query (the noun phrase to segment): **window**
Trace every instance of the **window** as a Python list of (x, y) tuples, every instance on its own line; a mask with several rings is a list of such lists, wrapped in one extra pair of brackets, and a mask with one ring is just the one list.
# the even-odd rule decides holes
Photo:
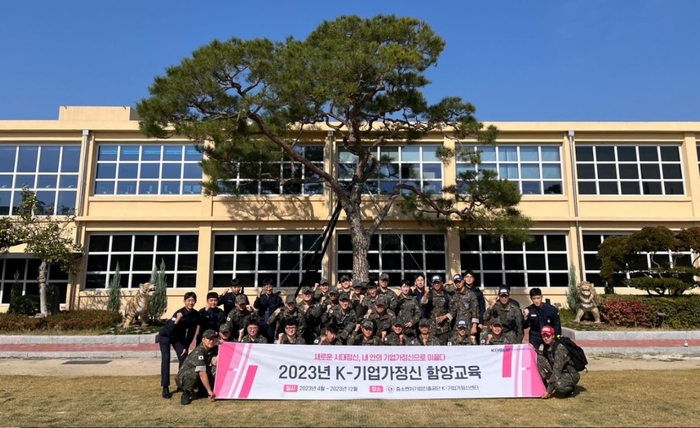
[(35, 192), (43, 214), (67, 215), (75, 213), (80, 157), (80, 144), (68, 145), (43, 144), (39, 145), (0, 145), (0, 215), (12, 215), (21, 202), (21, 191), (24, 186)]
[(679, 145), (598, 145), (594, 146), (582, 145), (576, 145), (576, 164), (579, 194), (584, 195), (684, 195), (684, 190)]
[[(604, 240), (610, 236), (618, 236), (625, 233), (616, 233), (583, 233), (582, 237), (583, 243), (583, 248), (585, 272), (586, 280), (601, 288), (605, 285), (600, 276), (600, 272), (601, 262), (596, 257), (600, 245)], [(629, 273), (614, 273), (612, 285), (615, 287), (626, 287), (624, 280), (630, 278)], [(638, 267), (643, 269), (650, 268), (652, 264), (651, 256), (647, 254), (640, 254), (638, 260), (639, 264)], [(692, 266), (692, 257), (690, 251), (682, 252), (683, 256), (679, 257), (677, 260), (678, 265)], [(654, 257), (658, 263), (672, 261), (672, 256), (670, 252), (667, 254), (657, 253)]]
[[(472, 149), (481, 151), (481, 164), (473, 165), (467, 162), (456, 162), (458, 184), (465, 185), (459, 182), (460, 175), (469, 170), (492, 170), (498, 173), (499, 178), (508, 180), (517, 184), (520, 191), (523, 195), (563, 195), (562, 176), (562, 167), (560, 147), (552, 145), (524, 145), (519, 146), (503, 145), (497, 146), (476, 147)], [(460, 187), (461, 191), (465, 192), (466, 188)]]
[[(287, 156), (277, 162), (273, 162), (266, 166), (273, 168), (264, 170), (276, 178), (259, 180), (256, 175), (263, 172), (259, 165), (255, 167), (257, 173), (249, 175), (239, 170), (235, 179), (230, 181), (238, 186), (240, 194), (251, 195), (318, 195), (323, 194), (324, 187), (323, 183), (301, 183), (281, 184), (279, 178), (283, 180), (298, 179), (316, 179), (320, 177), (304, 165), (298, 162), (292, 162)], [(296, 145), (293, 150), (314, 164), (317, 168), (324, 170), (324, 146), (308, 146)]]
[(102, 143), (98, 148), (94, 195), (201, 195), (202, 170), (199, 164), (203, 156), (190, 144), (127, 144), (123, 145)]
[[(0, 282), (0, 304), (10, 304), (11, 291), (15, 281), (19, 284), (22, 295), (39, 295), (38, 274), (38, 270), (41, 263), (39, 259), (7, 258), (3, 258), (0, 262), (2, 276)], [(59, 301), (62, 305), (66, 303), (66, 298), (68, 279), (68, 273), (61, 271), (59, 267), (55, 265), (50, 265), (47, 276), (47, 284), (57, 286), (59, 291)]]
[[(443, 276), (446, 274), (446, 253), (445, 236), (441, 234), (431, 234), (407, 233), (375, 233), (370, 240), (370, 247), (368, 252), (369, 272), (376, 275), (385, 273), (390, 275), (391, 285), (396, 287), (401, 279), (411, 279), (418, 273), (430, 276), (436, 274)], [(353, 252), (350, 233), (338, 233), (338, 245), (337, 264), (338, 276), (345, 274), (352, 275), (353, 265)]]
[[(379, 166), (376, 172), (365, 184), (364, 192), (372, 194), (391, 194), (398, 183), (403, 183), (416, 187), (426, 193), (442, 194), (442, 163), (436, 154), (439, 145), (413, 145), (411, 146), (385, 146), (374, 149), (373, 154), (379, 160), (389, 162)], [(357, 156), (342, 148), (338, 152), (338, 180), (348, 183), (353, 179), (357, 162)], [(408, 194), (410, 190), (405, 190), (401, 193)]]
[(463, 270), (472, 269), (481, 286), (498, 287), (504, 284), (514, 287), (567, 287), (569, 263), (567, 239), (567, 234), (533, 234), (534, 241), (526, 244), (514, 244), (503, 238), (499, 238), (494, 241), (487, 235), (470, 235), (460, 239), (461, 266)]
[(102, 289), (108, 287), (118, 264), (120, 272), (120, 280), (122, 288), (138, 288), (140, 283), (149, 282), (153, 268), (160, 268), (161, 261), (165, 262), (166, 281), (168, 287), (183, 288), (195, 288), (198, 253), (198, 234), (116, 234), (112, 235), (95, 233), (89, 236), (87, 256), (86, 289)]
[[(305, 234), (295, 233), (273, 234), (241, 234), (217, 233), (214, 237), (213, 276), (213, 287), (228, 287), (232, 277), (238, 278), (243, 286), (261, 286), (264, 279), (271, 278), (274, 282), (274, 286), (285, 287), (298, 287), (311, 260), (311, 256), (321, 244), (321, 234)], [(315, 283), (321, 279), (322, 272), (317, 272), (314, 278)]]

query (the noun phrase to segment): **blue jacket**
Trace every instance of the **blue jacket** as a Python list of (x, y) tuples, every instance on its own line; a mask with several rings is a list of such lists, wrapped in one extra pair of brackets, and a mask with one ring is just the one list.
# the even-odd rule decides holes
[[(165, 326), (159, 332), (161, 339), (168, 339), (170, 343), (181, 342), (185, 348), (189, 348), (192, 341), (195, 337), (197, 327), (200, 323), (200, 313), (196, 310), (189, 311), (184, 307), (174, 313), (172, 317), (167, 321)], [(178, 313), (182, 313), (182, 317), (176, 325), (175, 322)]]
[(282, 299), (279, 292), (276, 292), (269, 296), (265, 294), (263, 294), (256, 299), (254, 303), (254, 307), (257, 311), (258, 315), (262, 317), (263, 322), (266, 323), (271, 315), (275, 310), (284, 306)]
[(553, 327), (557, 336), (561, 335), (561, 329), (560, 316), (557, 308), (552, 305), (543, 302), (539, 308), (532, 304), (525, 308), (529, 311), (524, 328), (530, 328), (530, 334), (540, 334), (541, 328), (547, 325)]

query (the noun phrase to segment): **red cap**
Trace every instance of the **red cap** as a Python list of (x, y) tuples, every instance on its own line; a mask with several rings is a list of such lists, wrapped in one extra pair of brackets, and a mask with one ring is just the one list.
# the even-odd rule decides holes
[(542, 326), (541, 333), (543, 335), (554, 335), (554, 330), (552, 326), (547, 325), (543, 327)]

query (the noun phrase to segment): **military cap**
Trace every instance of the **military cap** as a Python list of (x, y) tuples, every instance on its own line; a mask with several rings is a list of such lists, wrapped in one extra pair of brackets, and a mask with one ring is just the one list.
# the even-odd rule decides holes
[(429, 320), (424, 318), (420, 320), (419, 325), (420, 326), (429, 326), (430, 324)]
[(296, 303), (296, 298), (292, 295), (287, 295), (285, 299), (285, 303), (288, 304), (292, 303)]
[(339, 299), (340, 301), (349, 300), (349, 297), (347, 293), (341, 293), (339, 297)]
[(396, 326), (399, 325), (403, 326), (404, 324), (404, 323), (399, 317), (393, 319), (392, 326)]
[(216, 331), (212, 329), (207, 329), (203, 334), (203, 338), (210, 339), (214, 339), (219, 337), (217, 332)]
[(373, 321), (367, 320), (362, 323), (362, 328), (369, 329), (373, 329), (374, 327)]
[(236, 296), (235, 301), (236, 304), (247, 304), (248, 302), (248, 300), (246, 296), (242, 294), (240, 294)]

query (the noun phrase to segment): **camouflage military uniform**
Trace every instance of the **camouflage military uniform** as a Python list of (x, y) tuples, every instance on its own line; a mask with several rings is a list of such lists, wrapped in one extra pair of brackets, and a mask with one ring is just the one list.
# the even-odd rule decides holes
[(512, 343), (521, 343), (523, 339), (522, 318), (521, 310), (509, 300), (505, 307), (498, 301), (495, 306), (487, 308), (485, 313), (484, 320), (488, 321), (492, 318), (499, 318), (503, 326), (503, 335), (508, 336)]
[(511, 334), (511, 338), (503, 333), (501, 335), (497, 337), (493, 335), (492, 334), (491, 340), (489, 344), (492, 345), (500, 345), (511, 344), (515, 344), (514, 340), (513, 339)]
[(297, 336), (302, 337), (305, 335), (306, 323), (305, 314), (295, 306), (293, 311), (289, 311), (286, 307), (281, 310), (279, 314), (273, 313), (268, 320), (268, 325), (274, 327), (276, 336), (284, 332), (284, 320), (292, 318), (296, 319), (297, 323)]
[(199, 375), (200, 372), (206, 372), (209, 378), (210, 385), (213, 387), (214, 383), (214, 368), (211, 363), (214, 353), (205, 349), (203, 345), (199, 345), (188, 355), (177, 374), (175, 379), (177, 387), (181, 389), (187, 394), (192, 395), (193, 391), (197, 386), (201, 385), (201, 381)]
[(290, 340), (289, 336), (285, 334), (282, 338), (279, 343), (282, 344), (290, 344), (305, 345), (306, 343), (304, 339), (298, 335), (296, 336), (294, 340)]
[[(429, 311), (429, 319), (431, 323), (431, 329), (432, 335), (435, 335), (440, 344), (446, 344), (448, 337), (450, 334), (450, 325), (452, 317), (450, 310), (450, 299), (447, 292), (441, 290), (439, 293), (431, 289), (428, 294), (429, 295), (423, 297), (422, 304), (426, 305)], [(447, 315), (447, 318), (443, 322), (439, 323), (437, 321), (437, 317)]]
[(228, 323), (231, 330), (231, 337), (233, 337), (237, 340), (239, 337), (239, 332), (241, 329), (245, 329), (248, 320), (253, 313), (245, 309), (241, 311), (237, 308), (230, 311), (226, 319), (227, 324)]
[[(318, 303), (311, 300), (311, 303), (307, 303), (306, 301), (302, 301), (298, 306), (300, 311), (304, 314), (305, 322), (305, 331), (304, 338), (308, 344), (312, 344), (320, 333), (321, 317), (324, 308)], [(305, 308), (308, 307), (308, 310)]]
[(269, 343), (267, 339), (263, 336), (259, 334), (255, 339), (252, 339), (250, 335), (246, 334), (242, 339), (240, 343), (256, 343), (267, 344)]
[(410, 336), (403, 334), (404, 340), (402, 344), (399, 337), (395, 332), (392, 332), (386, 336), (384, 340), (383, 345), (390, 346), (415, 346), (420, 345), (415, 336)]
[(381, 345), (381, 341), (379, 337), (373, 335), (372, 337), (368, 339), (361, 333), (355, 335), (353, 339), (351, 344), (355, 346), (374, 346)]
[(366, 294), (363, 300), (362, 305), (364, 308), (363, 313), (365, 313), (369, 310), (375, 311), (376, 307), (376, 302), (380, 295), (378, 292), (377, 296), (373, 297), (368, 294)]
[(384, 290), (380, 287), (377, 288), (378, 296), (383, 296), (385, 297), (389, 300), (390, 304), (397, 297), (396, 293), (392, 290), (388, 288)]
[(380, 315), (377, 311), (376, 313), (376, 308), (372, 313), (367, 319), (373, 322), (375, 327), (376, 334), (379, 335), (385, 330), (388, 334), (391, 330), (391, 323), (395, 317), (393, 311), (387, 309)]
[(356, 312), (349, 307), (348, 308), (347, 312), (343, 312), (340, 305), (336, 305), (323, 315), (323, 326), (331, 324), (336, 326), (338, 330), (338, 338), (345, 342), (347, 342), (350, 338), (357, 322)]
[(471, 338), (469, 334), (463, 337), (461, 336), (456, 332), (450, 336), (450, 337), (447, 342), (447, 345), (454, 346), (459, 346), (472, 345), (471, 340)]
[[(426, 345), (424, 346), (439, 346), (441, 345), (440, 341), (437, 337), (432, 334), (430, 334)], [(418, 335), (416, 339), (418, 345), (424, 345), (423, 339), (422, 335)]]
[(450, 309), (453, 319), (464, 319), (473, 324), (479, 324), (479, 313), (478, 302), (475, 294), (465, 286), (460, 290), (456, 290), (454, 294), (451, 296)]
[(580, 381), (580, 374), (576, 370), (566, 347), (556, 341), (550, 346), (545, 345), (541, 354), (538, 354), (537, 360), (537, 364), (540, 375), (547, 386), (547, 392), (551, 394), (555, 391), (563, 393), (568, 393), (574, 390), (575, 386)]
[(396, 315), (404, 321), (413, 323), (411, 328), (414, 332), (421, 318), (420, 305), (418, 301), (414, 296), (410, 295), (405, 296), (400, 295), (392, 301), (392, 309)]

